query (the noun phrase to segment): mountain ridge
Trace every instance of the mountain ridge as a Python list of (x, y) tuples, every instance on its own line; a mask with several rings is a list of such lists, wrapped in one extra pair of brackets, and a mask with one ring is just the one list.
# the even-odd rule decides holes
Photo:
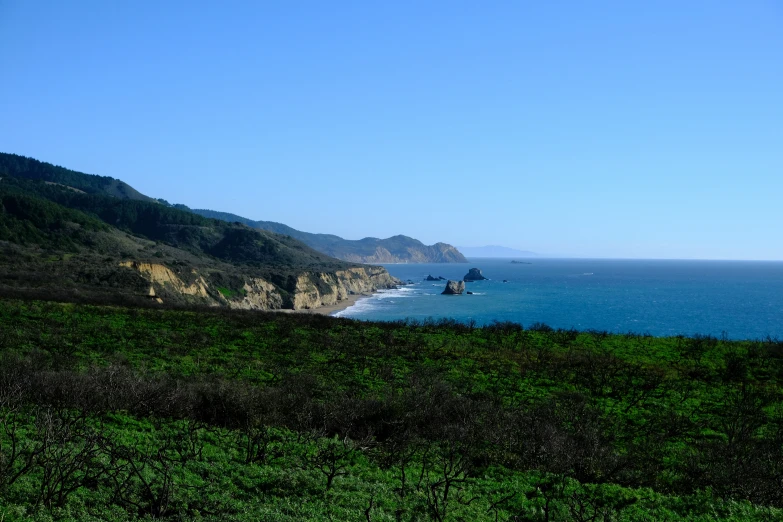
[(290, 236), (325, 254), (350, 262), (367, 263), (467, 263), (465, 256), (455, 247), (446, 243), (439, 242), (432, 245), (425, 245), (420, 241), (405, 235), (397, 235), (383, 239), (368, 237), (358, 240), (348, 240), (332, 234), (320, 234), (304, 232), (278, 222), (266, 221), (257, 221), (230, 213), (203, 209), (190, 209), (190, 211), (202, 216), (232, 222), (240, 222), (252, 227)]

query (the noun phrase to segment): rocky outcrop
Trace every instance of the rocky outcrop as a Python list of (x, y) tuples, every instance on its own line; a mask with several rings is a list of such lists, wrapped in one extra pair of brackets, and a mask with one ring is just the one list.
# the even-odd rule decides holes
[(260, 278), (250, 278), (245, 283), (243, 287), (244, 297), (239, 301), (228, 301), (229, 307), (240, 309), (273, 310), (283, 308), (283, 298), (274, 285)]
[(425, 277), (425, 281), (444, 281), (447, 279), (443, 277), (442, 276), (434, 277), (432, 275), (428, 275), (426, 279)]
[(303, 273), (297, 279), (292, 302), (294, 310), (311, 309), (333, 305), (351, 295), (370, 293), (380, 289), (394, 288), (402, 282), (388, 274), (384, 268), (368, 266), (351, 268), (331, 273)]
[(150, 283), (149, 297), (163, 303), (168, 299), (241, 309), (268, 310), (291, 308), (295, 310), (312, 309), (335, 304), (351, 295), (370, 293), (380, 289), (394, 288), (402, 282), (391, 276), (383, 267), (355, 267), (328, 273), (303, 272), (297, 278), (293, 291), (283, 292), (270, 282), (258, 277), (245, 277), (241, 290), (233, 291), (224, 288), (214, 287), (208, 283), (209, 277), (204, 277), (195, 270), (190, 271), (189, 275), (193, 282), (187, 283), (169, 268), (161, 264), (128, 261), (120, 264), (120, 266), (138, 270)]
[(465, 285), (464, 281), (458, 281), (448, 280), (445, 288), (442, 294), (451, 295), (458, 295), (462, 294), (465, 290)]
[(161, 264), (146, 263), (133, 261), (120, 262), (120, 266), (134, 269), (138, 271), (148, 279), (153, 284), (184, 295), (208, 298), (208, 287), (204, 279), (194, 270), (191, 272), (196, 276), (194, 282), (187, 284), (178, 276), (167, 267)]
[(483, 276), (482, 271), (478, 268), (471, 268), (467, 274), (463, 277), (463, 281), (473, 281), (486, 280), (487, 278)]

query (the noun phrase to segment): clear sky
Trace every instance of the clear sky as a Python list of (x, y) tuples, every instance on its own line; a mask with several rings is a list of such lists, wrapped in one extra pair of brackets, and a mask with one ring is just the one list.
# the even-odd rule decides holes
[(783, 259), (783, 3), (779, 0), (420, 2), (287, 2), (68, 1), (0, 0), (0, 151), (22, 154), (77, 170), (120, 178), (148, 195), (191, 206), (232, 212), (249, 218), (279, 221), (304, 231), (333, 233), (352, 239), (406, 234), (425, 241), (467, 245), (497, 244), (544, 253), (591, 257)]

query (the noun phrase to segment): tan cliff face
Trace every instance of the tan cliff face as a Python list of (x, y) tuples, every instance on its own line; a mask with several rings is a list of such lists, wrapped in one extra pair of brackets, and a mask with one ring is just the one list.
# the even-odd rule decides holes
[(277, 290), (275, 286), (261, 278), (251, 278), (245, 282), (243, 289), (245, 293), (241, 301), (229, 301), (228, 303), (231, 308), (257, 310), (273, 310), (283, 308), (283, 298)]
[[(216, 288), (212, 288), (204, 277), (193, 270), (194, 282), (187, 284), (169, 268), (161, 264), (127, 261), (120, 263), (120, 266), (133, 269), (145, 276), (152, 286), (150, 296), (160, 303), (173, 293), (176, 298), (185, 296), (187, 302), (197, 302), (214, 306), (227, 306), (231, 308), (255, 310), (275, 310), (284, 308), (284, 299), (277, 287), (264, 279), (256, 277), (246, 277), (241, 291), (227, 298)], [(295, 310), (312, 309), (335, 304), (351, 295), (370, 293), (379, 289), (394, 288), (400, 281), (390, 276), (384, 268), (367, 266), (351, 268), (331, 273), (314, 273), (306, 272), (299, 275), (292, 297), (290, 306)]]
[[(148, 279), (152, 286), (150, 290), (150, 297), (154, 297), (157, 302), (163, 302), (163, 295), (172, 293), (176, 295), (198, 298), (200, 303), (215, 306), (227, 306), (231, 308), (242, 309), (270, 310), (282, 308), (283, 298), (274, 285), (260, 278), (248, 278), (244, 283), (242, 294), (235, 299), (226, 298), (220, 291), (212, 290), (206, 280), (195, 270), (191, 270), (196, 280), (190, 284), (183, 282), (181, 278), (166, 266), (161, 264), (126, 261), (119, 265), (137, 270)], [(157, 284), (160, 291), (154, 289)]]
[(138, 271), (147, 277), (152, 285), (157, 284), (164, 287), (171, 285), (173, 291), (185, 295), (203, 297), (209, 297), (207, 290), (207, 285), (202, 276), (197, 277), (194, 283), (187, 285), (174, 273), (167, 267), (161, 264), (143, 263), (132, 261), (120, 262), (120, 266), (132, 268)]
[(332, 274), (324, 273), (313, 274), (305, 273), (298, 277), (293, 299), (293, 306), (295, 310), (316, 308), (335, 304), (351, 295), (370, 293), (377, 290), (396, 287), (401, 282), (391, 276), (384, 268), (376, 267), (357, 267), (336, 272)]

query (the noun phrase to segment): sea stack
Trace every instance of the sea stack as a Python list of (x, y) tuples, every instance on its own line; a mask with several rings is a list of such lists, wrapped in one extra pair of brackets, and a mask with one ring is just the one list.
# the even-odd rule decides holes
[(462, 281), (458, 281), (448, 280), (445, 289), (441, 294), (452, 295), (461, 295), (465, 290), (465, 283)]
[(463, 281), (473, 281), (486, 280), (487, 278), (483, 276), (482, 271), (478, 268), (471, 268), (468, 273), (464, 276)]

